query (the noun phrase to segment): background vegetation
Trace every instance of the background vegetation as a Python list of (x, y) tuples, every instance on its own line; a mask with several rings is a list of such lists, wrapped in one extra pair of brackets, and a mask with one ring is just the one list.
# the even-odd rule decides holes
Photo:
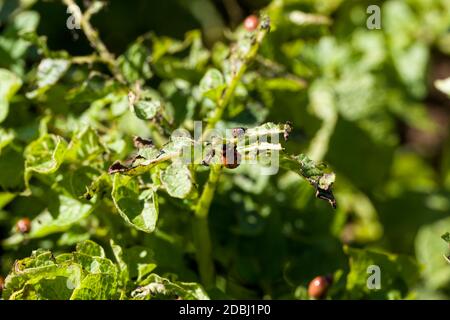
[[(68, 30), (67, 1), (0, 0), (0, 274), (5, 277), (4, 299), (92, 299), (207, 298), (308, 299), (308, 283), (318, 275), (333, 275), (333, 282), (325, 297), (333, 299), (448, 299), (450, 295), (450, 267), (445, 258), (449, 246), (440, 236), (450, 230), (450, 80), (443, 81), (450, 76), (450, 0), (345, 1), (341, 0), (252, 0), (78, 1), (84, 14), (80, 29)], [(144, 160), (155, 159), (154, 149), (133, 143), (133, 136), (151, 138), (158, 150), (167, 146), (170, 131), (180, 127), (193, 131), (193, 120), (202, 120), (223, 129), (237, 127), (254, 128), (266, 123), (292, 123), (293, 129), (288, 142), (282, 143), (288, 154), (306, 154), (318, 164), (299, 162), (294, 170), (281, 169), (277, 175), (264, 176), (259, 165), (242, 165), (235, 169), (199, 166), (181, 167), (175, 162), (160, 162), (137, 177), (107, 173), (116, 160), (124, 161), (138, 149)], [(326, 175), (320, 162), (328, 164), (337, 177), (333, 187), (337, 209), (315, 197), (318, 188), (313, 184)], [(382, 29), (369, 31), (366, 26), (368, 5), (380, 5)], [(381, 266), (381, 289), (369, 290), (366, 285), (368, 265)], [(246, 30), (242, 24), (247, 15), (263, 13), (256, 31)], [(123, 173), (130, 161), (111, 169)], [(217, 188), (208, 189), (207, 179)], [(212, 191), (210, 200), (204, 189)]]

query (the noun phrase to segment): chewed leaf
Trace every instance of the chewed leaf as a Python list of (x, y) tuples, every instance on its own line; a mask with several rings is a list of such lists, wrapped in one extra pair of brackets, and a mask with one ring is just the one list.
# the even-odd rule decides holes
[(180, 298), (184, 300), (210, 300), (204, 289), (198, 283), (173, 282), (168, 279), (159, 276), (155, 274), (150, 274), (145, 280), (141, 282), (139, 287), (134, 290), (131, 294), (132, 298), (136, 300), (148, 300), (154, 298), (161, 298), (165, 297), (172, 298)]
[(120, 161), (116, 161), (109, 167), (108, 172), (110, 174), (112, 174), (122, 172), (126, 172), (129, 168), (126, 166), (120, 163)]
[(112, 164), (109, 169), (109, 174), (120, 173), (133, 176), (147, 172), (152, 168), (160, 163), (181, 157), (185, 149), (189, 150), (193, 143), (192, 139), (183, 136), (179, 137), (175, 137), (160, 150), (154, 147), (143, 148), (139, 149), (137, 156), (131, 159), (130, 164), (125, 165), (117, 161)]
[(170, 196), (183, 199), (187, 197), (192, 192), (193, 186), (191, 174), (187, 166), (181, 163), (181, 161), (174, 162), (161, 172), (160, 176), (162, 184), (169, 194)]
[(90, 240), (79, 244), (76, 251), (72, 253), (64, 253), (55, 257), (52, 252), (42, 249), (34, 250), (31, 256), (17, 261), (6, 279), (6, 286), (3, 297), (10, 300), (25, 299), (37, 300), (99, 299), (118, 299), (118, 268), (112, 261), (104, 257), (104, 249)]
[(243, 146), (238, 146), (237, 149), (240, 152), (252, 152), (271, 151), (279, 151), (283, 150), (281, 144), (277, 143), (259, 142), (257, 142), (252, 144)]
[(136, 135), (133, 139), (134, 146), (139, 149), (146, 148), (148, 148), (154, 146), (153, 142), (151, 139), (147, 139), (137, 136)]
[(138, 183), (135, 178), (118, 174), (115, 174), (113, 181), (112, 196), (115, 206), (124, 220), (130, 225), (139, 230), (149, 233), (154, 231), (158, 217), (158, 207), (157, 194), (152, 189), (140, 190)]
[(92, 198), (98, 194), (102, 197), (106, 192), (106, 190), (110, 190), (111, 186), (111, 180), (110, 176), (106, 173), (103, 173), (92, 181), (89, 186), (85, 185), (85, 191), (81, 198), (83, 198), (87, 200), (91, 200)]
[(324, 166), (316, 164), (316, 163), (303, 154), (296, 156), (290, 156), (282, 153), (281, 160), (281, 165), (287, 169), (292, 170), (298, 173), (306, 179), (312, 186), (316, 188), (316, 197), (320, 199), (328, 201), (333, 208), (336, 208), (337, 204), (332, 191), (332, 187), (335, 180), (335, 174), (326, 172)]
[(9, 104), (11, 99), (14, 95), (19, 89), (22, 85), (22, 81), (17, 75), (10, 71), (5, 69), (0, 69), (0, 124), (6, 118), (9, 112)]
[(62, 137), (50, 134), (46, 134), (33, 142), (25, 149), (25, 183), (28, 190), (28, 183), (33, 172), (41, 174), (50, 174), (56, 172), (64, 160), (67, 149), (67, 142)]
[(270, 122), (269, 122), (260, 126), (252, 128), (245, 130), (245, 136), (249, 137), (262, 136), (267, 136), (280, 134), (282, 133), (286, 141), (288, 137), (290, 132), (292, 131), (292, 127), (290, 123), (281, 124), (277, 124)]

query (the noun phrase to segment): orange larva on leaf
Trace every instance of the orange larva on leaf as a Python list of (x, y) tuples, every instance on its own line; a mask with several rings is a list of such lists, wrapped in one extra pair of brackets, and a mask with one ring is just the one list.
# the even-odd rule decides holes
[(308, 293), (311, 298), (316, 299), (321, 299), (325, 297), (330, 286), (332, 282), (332, 280), (331, 276), (316, 276), (309, 284), (308, 289)]
[(244, 21), (244, 27), (247, 31), (251, 32), (256, 30), (259, 24), (259, 20), (257, 16), (255, 15), (249, 15)]
[(240, 154), (236, 149), (236, 145), (224, 144), (222, 148), (222, 164), (227, 168), (232, 169), (237, 168), (240, 164), (242, 156)]
[(30, 219), (25, 217), (16, 222), (16, 230), (21, 233), (23, 234), (28, 233), (31, 231), (31, 223)]

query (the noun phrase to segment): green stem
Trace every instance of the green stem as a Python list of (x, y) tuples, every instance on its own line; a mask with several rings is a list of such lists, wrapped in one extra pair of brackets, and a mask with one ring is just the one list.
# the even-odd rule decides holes
[(255, 59), (261, 44), (266, 34), (267, 34), (269, 30), (268, 26), (264, 28), (260, 27), (255, 36), (254, 41), (251, 47), (242, 59), (240, 66), (230, 81), (229, 86), (227, 87), (218, 101), (213, 115), (208, 119), (208, 123), (206, 128), (202, 136), (202, 141), (210, 131), (214, 128), (217, 123), (222, 117), (226, 107), (229, 103), (233, 95), (238, 84), (251, 62)]
[[(222, 166), (216, 164), (211, 166), (210, 175), (195, 209), (195, 218), (193, 223), (194, 241), (196, 249), (196, 258), (202, 283), (207, 289), (215, 286), (215, 273), (212, 252), (212, 248), (208, 223), (208, 217), (209, 211), (220, 176), (222, 170)], [(265, 27), (260, 27), (255, 36), (254, 40), (250, 49), (241, 59), (240, 67), (234, 74), (229, 84), (218, 101), (216, 108), (212, 117), (208, 119), (208, 123), (206, 128), (202, 135), (202, 142), (207, 135), (215, 126), (222, 117), (226, 107), (229, 103), (240, 80), (250, 64), (255, 58), (259, 49), (261, 42), (269, 30), (268, 21), (264, 22)]]
[(209, 210), (210, 205), (213, 199), (216, 186), (220, 176), (222, 169), (221, 165), (211, 165), (211, 168), (208, 180), (205, 186), (201, 196), (198, 202), (195, 213), (196, 217), (201, 218), (207, 218)]
[(193, 230), (194, 242), (196, 249), (196, 258), (202, 283), (207, 288), (213, 287), (215, 284), (215, 273), (213, 261), (212, 250), (208, 221), (208, 215), (210, 206), (213, 199), (216, 187), (219, 180), (222, 169), (221, 165), (212, 165), (211, 168), (208, 180), (205, 186), (202, 194), (195, 209), (195, 217), (193, 223)]
[(200, 278), (202, 283), (206, 289), (214, 287), (215, 283), (215, 273), (212, 254), (212, 248), (209, 229), (208, 220), (207, 218), (203, 218), (195, 217), (193, 223), (193, 236), (194, 242), (196, 249), (196, 260), (198, 265), (198, 269), (200, 274)]

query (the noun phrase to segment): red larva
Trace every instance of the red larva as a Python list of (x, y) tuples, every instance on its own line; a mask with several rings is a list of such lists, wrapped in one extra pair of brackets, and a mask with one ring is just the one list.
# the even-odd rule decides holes
[(4, 289), (5, 285), (5, 283), (4, 279), (1, 275), (0, 277), (0, 292), (1, 294)]
[(233, 169), (237, 168), (240, 164), (242, 157), (238, 151), (236, 149), (236, 145), (223, 144), (222, 155), (222, 163), (226, 168)]
[(16, 222), (16, 230), (21, 233), (23, 234), (25, 233), (29, 233), (31, 230), (31, 222), (29, 218), (23, 218)]
[(309, 283), (308, 290), (308, 294), (311, 298), (316, 299), (321, 299), (325, 297), (330, 286), (332, 282), (332, 280), (331, 276), (317, 276)]
[(259, 24), (259, 20), (257, 16), (255, 15), (249, 15), (244, 21), (244, 28), (248, 31), (250, 32), (256, 30)]

